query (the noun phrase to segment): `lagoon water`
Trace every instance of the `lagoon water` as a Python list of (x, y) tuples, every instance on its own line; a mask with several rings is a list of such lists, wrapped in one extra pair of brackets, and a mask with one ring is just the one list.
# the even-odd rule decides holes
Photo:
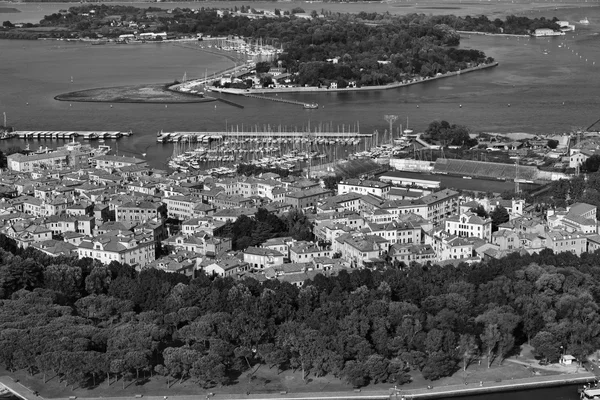
[[(173, 43), (93, 46), (88, 44), (57, 41), (0, 41), (0, 112), (7, 112), (8, 124), (22, 130), (133, 130), (134, 136), (118, 140), (118, 154), (133, 155), (147, 153), (149, 161), (156, 167), (164, 167), (166, 159), (172, 152), (172, 145), (155, 144), (157, 131), (185, 131), (218, 130), (234, 125), (241, 127), (270, 125), (302, 126), (326, 123), (352, 125), (359, 123), (362, 132), (383, 131), (387, 125), (383, 118), (384, 114), (398, 114), (404, 126), (408, 117), (410, 129), (423, 130), (432, 120), (445, 119), (452, 123), (463, 124), (475, 131), (499, 132), (562, 133), (577, 127), (587, 127), (600, 118), (600, 101), (598, 97), (600, 69), (600, 6), (550, 9), (541, 15), (574, 21), (588, 17), (592, 24), (586, 26), (577, 24), (576, 33), (561, 37), (539, 39), (495, 37), (472, 35), (463, 37), (461, 47), (481, 49), (500, 62), (499, 67), (454, 77), (387, 91), (285, 95), (302, 101), (319, 103), (323, 108), (316, 110), (302, 110), (296, 106), (233, 96), (228, 98), (246, 107), (241, 109), (218, 103), (169, 105), (149, 104), (119, 104), (59, 102), (52, 98), (58, 94), (81, 89), (147, 83), (170, 82), (186, 74), (190, 78), (221, 70), (231, 65), (229, 59)], [(68, 7), (64, 4), (24, 4), (0, 3), (7, 6), (26, 9), (22, 14), (38, 19), (44, 14)], [(31, 147), (61, 145), (61, 141), (31, 142)], [(0, 148), (25, 144), (17, 139), (0, 142)], [(0, 19), (18, 20), (18, 14), (1, 14)], [(380, 8), (380, 4), (361, 4), (362, 9)], [(182, 3), (188, 6), (209, 6), (214, 3)], [(334, 7), (338, 6), (319, 3), (306, 6)], [(437, 10), (449, 13), (457, 10)], [(169, 2), (160, 6), (173, 6)]]

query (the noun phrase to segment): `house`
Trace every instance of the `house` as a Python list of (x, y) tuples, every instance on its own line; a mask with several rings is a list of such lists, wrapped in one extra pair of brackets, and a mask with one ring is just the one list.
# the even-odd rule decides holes
[(70, 256), (77, 253), (77, 246), (67, 242), (63, 241), (54, 240), (50, 239), (45, 241), (33, 243), (32, 247), (43, 253), (52, 257), (65, 256)]
[(297, 241), (290, 236), (288, 237), (281, 237), (269, 239), (260, 246), (264, 248), (278, 251), (283, 254), (285, 258), (289, 260), (290, 256), (289, 248)]
[(309, 242), (295, 242), (289, 249), (289, 258), (292, 263), (308, 262), (312, 261), (315, 257), (331, 257), (331, 250), (325, 249), (318, 247), (315, 243)]
[(375, 265), (382, 264), (383, 260), (380, 257), (389, 250), (389, 241), (379, 236), (373, 235), (369, 235), (362, 233), (349, 233), (336, 238), (333, 243), (333, 252), (340, 252), (342, 258), (351, 264), (351, 266), (360, 268)]
[(137, 221), (142, 222), (150, 220), (161, 220), (167, 213), (167, 208), (162, 202), (138, 201), (132, 201), (115, 207), (115, 211), (116, 221)]
[(570, 365), (575, 361), (577, 360), (574, 356), (570, 355), (561, 355), (560, 362), (561, 364), (566, 365)]
[(427, 219), (433, 223), (434, 225), (440, 223), (445, 218), (458, 213), (459, 201), (459, 193), (450, 189), (445, 189), (425, 196), (419, 200), (428, 206), (427, 213)]
[(448, 233), (462, 237), (475, 237), (489, 241), (491, 240), (492, 230), (492, 222), (491, 218), (483, 218), (472, 212), (468, 211), (468, 212), (446, 218), (444, 221), (445, 229)]
[(194, 217), (194, 209), (196, 204), (200, 202), (200, 201), (190, 196), (184, 196), (176, 195), (169, 197), (163, 197), (162, 201), (167, 208), (167, 216), (170, 218), (177, 219), (183, 221)]
[(227, 256), (220, 259), (213, 260), (207, 259), (200, 264), (203, 271), (209, 276), (215, 275), (223, 277), (238, 277), (249, 271), (251, 266), (246, 262), (232, 256)]
[(213, 237), (206, 233), (202, 232), (196, 232), (192, 234), (179, 234), (168, 238), (162, 241), (163, 245), (168, 249), (172, 249), (176, 252), (182, 250), (196, 253), (197, 254), (213, 257), (217, 255), (232, 250), (232, 243), (230, 238), (219, 238)]
[(248, 263), (252, 269), (253, 268), (263, 270), (268, 267), (283, 264), (284, 255), (280, 252), (275, 250), (265, 248), (255, 247), (248, 247), (244, 252), (244, 262)]
[(411, 244), (395, 243), (390, 248), (389, 254), (392, 260), (405, 263), (406, 265), (410, 265), (410, 263), (415, 262), (420, 264), (424, 264), (428, 262), (434, 262), (436, 259), (436, 255), (432, 246), (428, 244)]
[(318, 188), (313, 188), (305, 190), (285, 193), (284, 198), (284, 202), (292, 207), (301, 208), (313, 207), (317, 205), (319, 201), (329, 198), (333, 195), (332, 191), (326, 189)]
[(166, 272), (177, 273), (192, 277), (194, 278), (197, 264), (197, 258), (194, 254), (182, 252), (166, 255), (147, 264), (142, 269), (149, 269), (153, 268), (162, 270)]
[(587, 237), (581, 234), (557, 230), (559, 231), (551, 231), (542, 236), (544, 239), (544, 247), (547, 248), (552, 249), (555, 253), (570, 252), (578, 256), (587, 251), (587, 243), (588, 245)]
[(518, 233), (512, 230), (506, 229), (500, 229), (497, 231), (492, 233), (491, 239), (491, 243), (498, 246), (500, 250), (516, 250), (522, 247), (521, 241)]
[(441, 261), (463, 259), (469, 259), (473, 253), (473, 245), (470, 241), (463, 237), (449, 233), (442, 229), (437, 229), (425, 235), (425, 244), (430, 244), (433, 248), (436, 254), (436, 261), (441, 262)]
[(95, 164), (96, 168), (102, 169), (108, 172), (112, 172), (114, 169), (118, 169), (124, 167), (136, 165), (142, 165), (146, 164), (146, 161), (138, 158), (112, 155), (102, 155), (91, 158), (92, 163)]
[(129, 264), (140, 268), (155, 260), (155, 242), (152, 240), (145, 240), (140, 237), (135, 237), (133, 233), (127, 234), (118, 232), (114, 234), (106, 234), (84, 238), (78, 246), (77, 251), (79, 259), (89, 257), (100, 261), (106, 265), (113, 261), (117, 261), (123, 264)]

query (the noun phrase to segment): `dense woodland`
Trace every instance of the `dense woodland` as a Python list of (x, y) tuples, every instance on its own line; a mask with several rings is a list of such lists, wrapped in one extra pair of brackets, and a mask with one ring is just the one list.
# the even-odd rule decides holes
[(580, 258), (568, 253), (554, 255), (549, 250), (533, 256), (512, 255), (502, 260), (470, 266), (449, 267), (406, 265), (384, 270), (358, 270), (333, 277), (318, 276), (300, 289), (273, 279), (261, 284), (252, 279), (235, 280), (200, 276), (195, 279), (156, 270), (137, 271), (114, 262), (106, 266), (90, 259), (50, 258), (30, 249), (18, 251), (10, 240), (2, 236), (0, 258), (0, 361), (10, 370), (23, 369), (44, 379), (57, 375), (67, 385), (88, 387), (126, 381), (157, 374), (167, 377), (171, 384), (188, 379), (203, 387), (232, 384), (241, 373), (264, 363), (266, 368), (291, 369), (305, 377), (332, 374), (358, 387), (377, 382), (403, 384), (418, 372), (431, 381), (450, 374), (483, 357), (483, 364), (500, 363), (521, 344), (530, 340), (540, 358), (556, 361), (562, 348), (582, 360), (600, 345), (600, 316), (598, 312), (600, 273), (596, 254), (585, 254)]

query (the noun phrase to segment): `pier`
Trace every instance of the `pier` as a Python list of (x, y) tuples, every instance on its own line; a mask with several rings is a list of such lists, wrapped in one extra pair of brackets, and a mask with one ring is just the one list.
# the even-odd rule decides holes
[(132, 131), (12, 131), (6, 138), (10, 138), (14, 137), (22, 139), (53, 140), (71, 140), (79, 137), (85, 140), (108, 139), (117, 139), (123, 136), (128, 136), (132, 135)]

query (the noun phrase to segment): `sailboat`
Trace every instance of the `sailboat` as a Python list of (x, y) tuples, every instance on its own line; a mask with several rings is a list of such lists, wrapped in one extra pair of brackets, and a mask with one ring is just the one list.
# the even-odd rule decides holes
[(407, 115), (407, 121), (406, 128), (403, 132), (404, 135), (408, 135), (407, 136), (412, 134), (413, 132), (414, 131), (409, 129), (409, 123), (408, 125), (409, 120)]

